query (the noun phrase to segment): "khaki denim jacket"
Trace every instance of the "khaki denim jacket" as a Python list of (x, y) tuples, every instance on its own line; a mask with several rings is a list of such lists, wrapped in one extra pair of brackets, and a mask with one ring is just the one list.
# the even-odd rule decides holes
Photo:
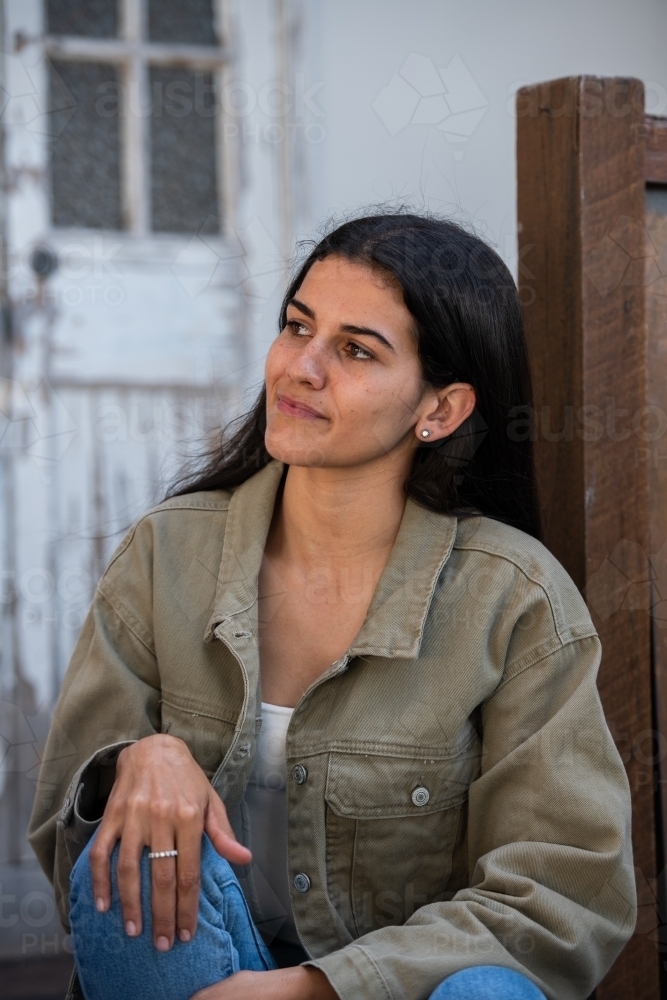
[[(445, 977), (467, 966), (491, 964), (519, 970), (555, 1000), (585, 999), (603, 976), (633, 931), (636, 907), (630, 836), (630, 794), (625, 772), (604, 718), (595, 684), (601, 646), (581, 595), (558, 561), (534, 538), (490, 518), (439, 516), (408, 500), (395, 543), (360, 631), (348, 651), (304, 693), (293, 714), (287, 735), (288, 871), (296, 928), (312, 963), (324, 971), (342, 1000), (424, 1000)], [(31, 844), (54, 885), (62, 920), (67, 925), (69, 872), (97, 824), (83, 818), (109, 794), (117, 753), (130, 741), (165, 731), (183, 739), (231, 812), (239, 804), (251, 772), (260, 722), (257, 578), (283, 466), (274, 461), (233, 492), (203, 492), (167, 500), (138, 521), (122, 541), (101, 580), (67, 672), (44, 757), (30, 831)]]

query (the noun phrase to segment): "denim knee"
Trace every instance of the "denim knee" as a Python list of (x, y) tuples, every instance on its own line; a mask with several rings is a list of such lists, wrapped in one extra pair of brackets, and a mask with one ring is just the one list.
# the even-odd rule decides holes
[[(101, 981), (115, 979), (115, 965), (120, 961), (125, 970), (126, 980), (134, 974), (141, 977), (149, 967), (156, 991), (160, 980), (170, 977), (177, 990), (163, 995), (171, 997), (187, 996), (240, 970), (264, 971), (275, 967), (273, 959), (252, 922), (244, 896), (229, 863), (218, 855), (208, 837), (203, 835), (201, 855), (201, 884), (197, 931), (191, 942), (185, 944), (176, 939), (170, 952), (158, 953), (152, 942), (151, 886), (151, 863), (144, 848), (140, 864), (142, 928), (139, 937), (129, 938), (125, 932), (117, 884), (118, 843), (111, 856), (111, 907), (104, 915), (96, 912), (89, 855), (94, 838), (87, 846), (73, 868), (70, 883), (70, 918), (76, 962), (85, 992), (103, 998), (107, 987)], [(148, 999), (149, 995), (143, 986), (138, 994)], [(85, 991), (92, 978), (95, 988)]]
[(431, 995), (430, 1000), (545, 1000), (544, 994), (526, 977), (515, 971), (504, 967), (490, 966), (478, 966), (464, 969), (452, 975), (442, 982)]

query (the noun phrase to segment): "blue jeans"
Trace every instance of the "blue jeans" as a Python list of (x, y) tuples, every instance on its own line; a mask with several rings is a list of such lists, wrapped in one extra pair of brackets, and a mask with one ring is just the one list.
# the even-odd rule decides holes
[[(71, 874), (70, 915), (75, 961), (85, 1000), (189, 1000), (194, 993), (241, 970), (264, 971), (277, 967), (252, 920), (243, 893), (229, 864), (217, 854), (208, 837), (204, 836), (202, 845), (200, 901), (197, 932), (191, 942), (183, 943), (176, 939), (172, 949), (166, 953), (158, 952), (153, 945), (150, 902), (150, 862), (145, 848), (141, 862), (141, 898), (143, 923), (141, 935), (132, 939), (125, 934), (116, 881), (118, 846), (111, 857), (112, 903), (110, 910), (100, 915), (95, 909), (89, 860), (91, 841), (76, 863)], [(437, 987), (429, 1000), (544, 1000), (543, 994), (525, 977), (506, 968), (482, 966), (463, 970), (451, 976)]]

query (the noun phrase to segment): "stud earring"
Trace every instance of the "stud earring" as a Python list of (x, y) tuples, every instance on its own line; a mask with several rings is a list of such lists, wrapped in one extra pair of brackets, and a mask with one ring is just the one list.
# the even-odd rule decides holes
[(430, 436), (430, 431), (427, 429), (423, 429), (421, 432), (421, 437), (426, 438)]

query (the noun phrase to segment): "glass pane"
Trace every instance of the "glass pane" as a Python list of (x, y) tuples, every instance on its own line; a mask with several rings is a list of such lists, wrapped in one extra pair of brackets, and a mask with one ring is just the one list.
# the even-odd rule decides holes
[(646, 189), (646, 203), (645, 201), (646, 212), (656, 213), (662, 215), (667, 215), (667, 186), (647, 184)]
[(116, 67), (104, 64), (58, 61), (50, 65), (50, 106), (52, 114), (53, 142), (51, 160), (52, 218), (55, 226), (78, 226), (119, 230), (122, 226), (120, 190), (119, 79)]
[(118, 32), (117, 17), (117, 0), (48, 0), (47, 9), (48, 33), (52, 35), (61, 35), (95, 37), (116, 37)]
[(150, 41), (195, 44), (214, 46), (218, 44), (214, 29), (212, 0), (152, 0), (148, 0), (148, 29)]
[(212, 74), (168, 67), (152, 67), (150, 71), (152, 102), (151, 135), (151, 181), (152, 227), (154, 231), (178, 232), (219, 231), (215, 139), (215, 99)]

